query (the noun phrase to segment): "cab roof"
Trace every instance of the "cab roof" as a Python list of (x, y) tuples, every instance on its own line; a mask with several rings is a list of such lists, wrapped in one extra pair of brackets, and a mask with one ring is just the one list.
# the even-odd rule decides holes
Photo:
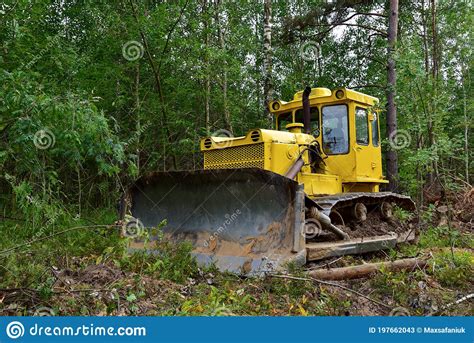
[[(317, 105), (317, 104), (334, 102), (344, 100), (350, 100), (371, 106), (373, 106), (379, 103), (379, 99), (375, 97), (353, 90), (346, 88), (337, 88), (331, 91), (330, 89), (324, 88), (312, 88), (309, 97), (310, 105)], [(294, 94), (293, 99), (287, 102), (280, 100), (271, 101), (269, 105), (270, 112), (277, 114), (283, 113), (293, 109), (302, 107), (302, 97), (303, 91), (300, 91)]]

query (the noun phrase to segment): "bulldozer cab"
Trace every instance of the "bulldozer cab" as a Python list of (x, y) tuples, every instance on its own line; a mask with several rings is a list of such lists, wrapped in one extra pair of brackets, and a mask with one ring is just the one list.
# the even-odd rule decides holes
[[(380, 184), (387, 183), (382, 174), (382, 165), (377, 104), (379, 99), (356, 91), (344, 88), (339, 88), (332, 91), (325, 88), (312, 88), (309, 96), (310, 112), (311, 134), (318, 143), (325, 158), (325, 174), (338, 175), (342, 177), (341, 192), (361, 191), (378, 192)], [(274, 116), (275, 129), (279, 131), (288, 131), (287, 124), (303, 123), (302, 92), (297, 92), (291, 101), (287, 102), (279, 100), (271, 102), (269, 107)]]

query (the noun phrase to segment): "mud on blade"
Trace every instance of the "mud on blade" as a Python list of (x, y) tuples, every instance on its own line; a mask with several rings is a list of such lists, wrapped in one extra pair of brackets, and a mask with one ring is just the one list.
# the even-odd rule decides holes
[[(299, 190), (296, 182), (280, 175), (260, 169), (234, 169), (230, 170), (205, 170), (189, 172), (176, 172), (156, 173), (139, 179), (129, 191), (131, 202), (131, 215), (141, 221), (146, 228), (154, 228), (164, 220), (168, 223), (163, 229), (165, 238), (175, 242), (190, 241), (194, 248), (193, 252), (199, 262), (204, 264), (215, 263), (219, 269), (246, 274), (259, 273), (277, 268), (286, 262), (297, 257), (304, 261), (304, 242), (301, 233), (304, 220), (304, 193)], [(143, 243), (135, 242), (134, 247), (144, 247)]]

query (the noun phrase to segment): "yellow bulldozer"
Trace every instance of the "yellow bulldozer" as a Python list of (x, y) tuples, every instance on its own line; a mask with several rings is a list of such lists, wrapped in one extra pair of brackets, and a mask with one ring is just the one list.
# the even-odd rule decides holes
[(396, 221), (392, 213), (395, 205), (411, 212), (416, 207), (409, 197), (394, 193), (380, 191), (380, 186), (387, 183), (382, 171), (382, 159), (377, 98), (346, 88), (334, 89), (306, 87), (304, 91), (297, 92), (291, 101), (271, 101), (269, 108), (275, 118), (273, 130), (253, 129), (241, 137), (206, 137), (201, 139), (200, 146), (204, 159), (204, 170), (159, 172), (142, 177), (136, 181), (123, 198), (121, 209), (122, 218), (126, 213), (132, 216), (134, 224), (150, 229), (165, 221), (162, 235), (145, 241), (137, 239), (131, 244), (132, 248), (154, 249), (153, 239), (165, 239), (173, 242), (190, 241), (193, 246), (193, 254), (199, 263), (216, 265), (219, 269), (244, 274), (259, 274), (276, 270), (290, 263), (302, 264), (335, 256), (364, 253), (393, 247), (399, 242), (412, 240), (415, 236), (414, 230)]

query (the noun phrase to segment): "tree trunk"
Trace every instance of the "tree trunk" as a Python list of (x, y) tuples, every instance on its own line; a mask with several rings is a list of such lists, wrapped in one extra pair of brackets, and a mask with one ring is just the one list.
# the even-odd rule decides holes
[[(394, 56), (397, 39), (398, 13), (398, 0), (390, 0), (390, 7), (388, 31), (388, 44), (387, 53), (388, 57), (387, 70), (387, 79), (388, 83), (387, 96), (387, 118), (386, 116), (387, 135), (389, 139), (393, 139), (397, 132), (397, 113), (395, 101), (396, 91), (396, 73)], [(387, 176), (390, 183), (389, 187), (392, 192), (398, 189), (398, 155), (396, 150), (389, 146), (386, 159), (387, 161)]]
[[(437, 106), (438, 82), (439, 66), (438, 43), (437, 34), (436, 11), (436, 4), (435, 0), (431, 0), (431, 14), (432, 36), (432, 70), (433, 90), (433, 94), (432, 107), (433, 109), (428, 121), (428, 134), (429, 144), (431, 148), (436, 148), (435, 125), (435, 120), (437, 112)], [(430, 181), (432, 183), (438, 181), (438, 165), (437, 158), (435, 158), (432, 163), (433, 172), (431, 173), (432, 177)]]
[(433, 78), (435, 81), (438, 77), (439, 68), (438, 49), (437, 27), (436, 15), (436, 2), (435, 0), (431, 0), (432, 30), (432, 52), (433, 56), (432, 63), (432, 72)]
[[(261, 57), (259, 49), (255, 49), (255, 86), (257, 102), (257, 113), (260, 113), (261, 101), (261, 94), (262, 96), (261, 87), (261, 65), (260, 61)], [(260, 42), (259, 26), (260, 20), (258, 12), (256, 12), (255, 21), (255, 42)]]
[(429, 56), (428, 43), (427, 22), (427, 18), (425, 6), (425, 1), (423, 0), (421, 2), (421, 16), (422, 20), (423, 36), (423, 49), (424, 57), (425, 73), (427, 77), (429, 73)]
[[(466, 80), (463, 75), (462, 85), (463, 97), (463, 105), (464, 127), (464, 141), (465, 163), (465, 177), (466, 181), (469, 185), (470, 182), (469, 177), (469, 143), (468, 136), (469, 126), (469, 122), (467, 112), (467, 102), (466, 97), (465, 82)], [(463, 74), (468, 73), (465, 70)]]
[(218, 10), (216, 16), (217, 16), (218, 32), (220, 46), (223, 54), (224, 59), (223, 64), (223, 76), (222, 85), (223, 97), (224, 119), (224, 123), (225, 129), (232, 133), (233, 131), (230, 119), (230, 115), (228, 105), (228, 99), (227, 94), (228, 90), (227, 69), (226, 51), (225, 40), (224, 27), (222, 19), (221, 21), (221, 17), (222, 1), (217, 1)]
[(205, 17), (204, 22), (205, 40), (205, 44), (204, 63), (206, 75), (205, 82), (205, 122), (206, 132), (208, 136), (210, 133), (210, 81), (209, 58), (209, 39), (208, 24), (207, 11), (208, 7), (207, 4), (208, 0), (203, 0), (203, 7), (202, 12)]
[(140, 148), (141, 129), (140, 106), (140, 95), (139, 91), (140, 79), (140, 64), (137, 64), (136, 68), (135, 91), (135, 97), (136, 119), (136, 133), (137, 131), (136, 143), (137, 169), (137, 175), (140, 175), (140, 157), (141, 153)]
[(272, 47), (271, 43), (272, 29), (272, 5), (271, 0), (264, 0), (264, 32), (263, 37), (264, 45), (263, 43), (264, 65), (264, 114), (268, 121), (271, 127), (272, 117), (271, 113), (268, 108), (268, 103), (272, 100), (273, 96), (272, 68)]
[[(425, 6), (425, 0), (421, 0), (421, 15), (423, 51), (424, 64), (425, 74), (425, 82), (429, 82), (429, 49), (428, 47), (427, 10)], [(425, 172), (424, 168), (418, 162), (417, 167), (417, 178), (419, 187), (418, 196), (418, 203), (423, 204), (424, 199), (423, 195), (424, 195), (423, 189)], [(418, 83), (417, 84), (417, 88), (423, 109), (424, 116), (422, 120), (424, 121), (429, 120), (431, 116), (431, 111), (425, 109), (424, 103), (423, 94)], [(417, 137), (417, 149), (420, 150), (424, 148), (424, 130), (419, 122), (418, 131), (419, 137)]]

